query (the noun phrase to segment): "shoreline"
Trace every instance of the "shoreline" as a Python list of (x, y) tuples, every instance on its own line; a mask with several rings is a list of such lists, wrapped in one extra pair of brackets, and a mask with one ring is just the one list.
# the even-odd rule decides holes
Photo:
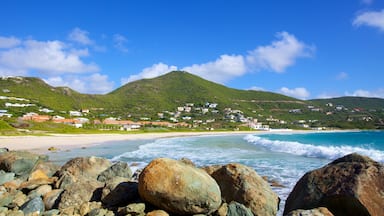
[(261, 134), (284, 133), (307, 133), (330, 132), (348, 132), (352, 130), (318, 131), (295, 130), (289, 131), (221, 131), (199, 132), (172, 132), (150, 133), (124, 134), (49, 134), (45, 136), (0, 136), (0, 148), (7, 148), (10, 150), (23, 150), (41, 154), (45, 154), (51, 151), (47, 150), (52, 147), (60, 151), (93, 146), (113, 141), (125, 141), (146, 140), (167, 138), (193, 136), (204, 136), (225, 135), (248, 134)]

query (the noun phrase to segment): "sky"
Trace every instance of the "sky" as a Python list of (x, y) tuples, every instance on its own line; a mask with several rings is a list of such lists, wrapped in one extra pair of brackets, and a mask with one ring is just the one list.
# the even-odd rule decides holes
[(18, 76), (39, 77), (52, 86), (67, 86), (81, 93), (104, 94), (112, 91), (127, 83), (144, 78), (153, 78), (175, 70), (183, 70), (199, 76), (205, 79), (237, 89), (270, 91), (302, 99), (311, 99), (350, 96), (356, 96), (384, 98), (384, 0), (294, 0), (290, 1), (278, 0), (162, 0), (67, 0), (63, 1), (41, 0), (1, 0), (0, 5), (0, 76)]

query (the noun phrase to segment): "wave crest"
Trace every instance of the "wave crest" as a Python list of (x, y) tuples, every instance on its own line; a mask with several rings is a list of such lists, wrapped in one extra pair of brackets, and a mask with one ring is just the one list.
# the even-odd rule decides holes
[(379, 162), (384, 163), (384, 152), (379, 150), (360, 147), (346, 146), (348, 145), (340, 146), (324, 146), (320, 145), (306, 144), (298, 142), (275, 140), (271, 140), (254, 135), (248, 135), (244, 137), (246, 141), (254, 145), (262, 147), (267, 150), (275, 152), (286, 153), (300, 156), (316, 158), (320, 158), (332, 160), (339, 158), (351, 153), (356, 153), (367, 156)]

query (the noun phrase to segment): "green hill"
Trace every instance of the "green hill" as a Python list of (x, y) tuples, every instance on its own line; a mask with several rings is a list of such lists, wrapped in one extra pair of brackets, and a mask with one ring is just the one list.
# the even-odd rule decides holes
[(241, 109), (245, 112), (261, 110), (265, 113), (268, 108), (273, 108), (277, 109), (282, 108), (296, 107), (298, 105), (305, 103), (297, 99), (269, 92), (257, 91), (246, 91), (229, 88), (222, 85), (205, 80), (199, 77), (186, 72), (175, 71), (159, 77), (151, 79), (145, 79), (130, 83), (123, 86), (107, 95), (123, 107), (136, 113), (151, 115), (165, 110), (174, 111), (176, 107), (181, 106), (187, 103), (193, 103), (199, 105), (203, 105), (208, 102), (211, 103), (217, 103), (221, 109), (228, 108), (237, 109)]
[[(101, 119), (108, 117), (114, 117), (124, 119), (138, 120), (144, 117), (154, 120), (169, 120), (177, 111), (177, 107), (182, 107), (189, 103), (194, 104), (192, 112), (183, 113), (178, 117), (192, 117), (191, 121), (197, 119), (205, 120), (214, 119), (221, 126), (228, 122), (228, 118), (224, 117), (229, 109), (241, 113), (245, 117), (250, 117), (273, 127), (294, 127), (302, 121), (312, 127), (367, 128), (377, 128), (383, 126), (384, 112), (384, 99), (374, 98), (350, 97), (311, 100), (305, 101), (271, 92), (233, 89), (201, 78), (186, 72), (174, 71), (159, 77), (150, 79), (144, 79), (129, 83), (107, 94), (102, 95), (82, 94), (66, 87), (53, 87), (38, 78), (18, 77), (0, 78), (0, 94), (3, 98), (0, 102), (0, 110), (7, 110), (16, 117), (32, 111), (36, 112), (42, 107), (54, 110), (57, 114), (65, 116), (71, 110), (89, 109), (92, 111), (87, 117)], [(8, 103), (28, 103), (35, 105), (31, 107), (9, 108), (4, 105)], [(206, 108), (207, 103), (218, 105), (206, 113), (194, 110)], [(26, 101), (19, 101), (12, 97), (28, 99)], [(167, 117), (159, 117), (158, 113), (166, 113)], [(334, 106), (329, 106), (330, 102)]]

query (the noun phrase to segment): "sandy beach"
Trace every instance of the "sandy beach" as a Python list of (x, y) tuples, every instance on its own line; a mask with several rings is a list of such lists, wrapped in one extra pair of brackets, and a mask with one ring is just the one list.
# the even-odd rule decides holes
[(256, 131), (231, 132), (177, 132), (155, 133), (122, 134), (52, 134), (44, 136), (0, 136), (0, 148), (7, 148), (10, 150), (26, 150), (37, 153), (45, 153), (49, 151), (48, 148), (53, 147), (60, 150), (65, 150), (92, 146), (101, 144), (112, 141), (121, 141), (125, 140), (130, 141), (135, 140), (154, 139), (175, 137), (209, 135), (232, 134), (259, 133)]

